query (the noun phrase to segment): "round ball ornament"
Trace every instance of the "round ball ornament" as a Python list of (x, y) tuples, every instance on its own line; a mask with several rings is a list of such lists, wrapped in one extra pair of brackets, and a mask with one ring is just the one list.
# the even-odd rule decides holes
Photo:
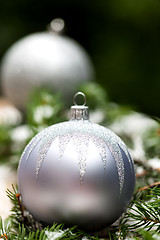
[(125, 210), (131, 199), (134, 189), (135, 180), (134, 165), (126, 146), (122, 140), (114, 133), (110, 130), (104, 127), (89, 121), (89, 110), (85, 103), (82, 105), (76, 105), (76, 99), (81, 95), (85, 97), (84, 93), (78, 92), (74, 97), (74, 101), (75, 105), (71, 107), (71, 120), (53, 125), (43, 130), (32, 139), (26, 147), (23, 153), (19, 164), (18, 173), (18, 185), (22, 200), (24, 205), (33, 216), (36, 219), (47, 224), (52, 224), (53, 222), (62, 223), (69, 225), (77, 225), (88, 232), (100, 230), (116, 221)]
[(61, 34), (64, 27), (64, 21), (61, 19), (54, 19), (51, 23), (48, 31), (28, 35), (18, 41), (9, 48), (2, 61), (1, 72), (2, 86), (2, 90), (5, 96), (7, 96), (15, 105), (21, 109), (24, 109), (29, 94), (31, 90), (37, 87), (48, 87), (54, 91), (52, 92), (60, 92), (65, 99), (70, 99), (76, 91), (78, 85), (80, 84), (94, 79), (94, 70), (90, 58), (84, 49), (77, 42), (70, 38)]

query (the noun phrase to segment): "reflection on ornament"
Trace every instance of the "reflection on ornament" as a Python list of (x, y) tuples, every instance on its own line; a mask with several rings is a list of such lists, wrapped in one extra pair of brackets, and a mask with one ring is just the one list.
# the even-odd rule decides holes
[(24, 108), (28, 95), (33, 88), (47, 86), (51, 88), (55, 92), (60, 92), (68, 101), (73, 94), (78, 85), (87, 81), (93, 80), (94, 76), (94, 70), (90, 58), (82, 47), (76, 42), (68, 37), (64, 36), (60, 34), (64, 27), (64, 21), (61, 19), (56, 19), (51, 22), (51, 31), (32, 34), (23, 38), (13, 45), (6, 53), (2, 62), (1, 72), (2, 86), (3, 92), (14, 104), (20, 108)]
[(71, 107), (71, 120), (69, 121), (53, 125), (45, 129), (34, 137), (27, 146), (24, 151), (21, 158), (18, 171), (18, 184), (24, 205), (31, 213), (34, 217), (40, 221), (51, 224), (54, 222), (64, 222), (70, 225), (78, 225), (82, 228), (88, 231), (95, 231), (103, 228), (117, 220), (123, 212), (129, 203), (133, 193), (135, 180), (134, 168), (132, 160), (124, 143), (118, 136), (108, 129), (97, 124), (89, 122), (89, 111), (87, 106), (83, 105), (77, 105), (75, 98), (80, 95), (85, 97), (83, 93), (77, 93), (74, 99), (75, 105)]

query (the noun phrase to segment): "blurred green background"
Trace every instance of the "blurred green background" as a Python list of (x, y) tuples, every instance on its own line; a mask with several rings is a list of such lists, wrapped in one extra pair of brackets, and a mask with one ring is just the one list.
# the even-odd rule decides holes
[(47, 0), (43, 1), (29, 0), (0, 0), (0, 61), (6, 51), (15, 41), (28, 34), (40, 31), (44, 31), (51, 20), (57, 17), (64, 18), (66, 25), (66, 34), (79, 42), (87, 50), (91, 57), (95, 67), (97, 80), (106, 90), (109, 96), (110, 100), (118, 103), (131, 105), (138, 110), (153, 116), (160, 116), (159, 98), (160, 84), (160, 0), (99, 0)]

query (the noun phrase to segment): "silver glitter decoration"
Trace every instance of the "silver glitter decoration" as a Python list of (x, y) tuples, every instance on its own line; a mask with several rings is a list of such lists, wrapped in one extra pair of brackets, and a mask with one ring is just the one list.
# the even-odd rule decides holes
[(105, 170), (106, 166), (106, 159), (107, 161), (106, 156), (106, 143), (103, 141), (104, 140), (99, 137), (96, 137), (96, 136), (92, 138), (92, 140), (94, 144), (97, 148), (101, 157), (104, 168)]
[(129, 161), (131, 168), (133, 168), (133, 164), (132, 160), (124, 143), (118, 136), (108, 129), (101, 126), (97, 124), (90, 123), (88, 119), (86, 121), (82, 113), (77, 119), (77, 115), (75, 113), (75, 118), (73, 119), (74, 112), (73, 111), (77, 112), (76, 105), (74, 108), (72, 107), (72, 120), (67, 122), (57, 124), (47, 128), (36, 136), (31, 141), (26, 148), (22, 156), (22, 159), (29, 148), (28, 154), (27, 152), (26, 161), (30, 156), (30, 155), (39, 142), (40, 142), (36, 165), (36, 177), (38, 177), (39, 172), (45, 158), (52, 144), (58, 136), (59, 140), (59, 158), (61, 159), (63, 155), (68, 144), (72, 139), (74, 147), (77, 153), (77, 162), (79, 167), (80, 175), (80, 179), (82, 183), (86, 170), (87, 161), (87, 157), (89, 141), (92, 141), (95, 146), (98, 150), (99, 154), (101, 158), (104, 170), (105, 170), (107, 163), (107, 156), (106, 152), (108, 148), (116, 163), (118, 176), (119, 178), (120, 191), (121, 193), (124, 185), (124, 164), (123, 160), (122, 151), (124, 152)]
[(78, 133), (77, 131), (77, 133), (73, 135), (73, 143), (75, 147), (75, 149), (78, 154), (78, 162), (80, 174), (80, 178), (81, 182), (82, 183), (84, 175), (86, 171), (87, 154), (88, 150), (87, 152), (89, 141), (89, 136), (84, 134)]
[(59, 138), (59, 157), (61, 158), (63, 155), (66, 148), (72, 137), (72, 135), (70, 134), (63, 134), (65, 135), (60, 135)]
[(50, 131), (46, 131), (46, 135), (44, 136), (43, 137), (42, 142), (40, 146), (37, 159), (36, 166), (36, 177), (37, 177), (41, 166), (43, 162), (50, 147), (54, 139), (54, 137), (49, 133), (51, 133)]
[(118, 146), (113, 146), (110, 144), (108, 144), (109, 149), (114, 158), (116, 162), (117, 170), (119, 178), (120, 186), (120, 193), (121, 193), (123, 188), (124, 182), (124, 167), (122, 155), (119, 149), (118, 150)]
[(41, 146), (40, 147), (37, 160), (36, 165), (36, 177), (37, 177), (41, 166), (43, 162), (50, 147), (52, 143), (53, 138), (52, 140), (50, 137), (49, 141), (46, 137), (42, 142)]
[(75, 149), (77, 153), (77, 160), (79, 168), (80, 174), (80, 180), (82, 181), (86, 171), (87, 157), (87, 151), (89, 140), (92, 141), (97, 148), (102, 160), (102, 163), (105, 171), (107, 162), (106, 153), (107, 146), (115, 160), (118, 174), (119, 178), (120, 190), (121, 193), (123, 188), (124, 182), (124, 165), (121, 150), (122, 149), (127, 157), (132, 167), (130, 156), (124, 143), (118, 136), (108, 129), (107, 129), (96, 124), (93, 124), (86, 120), (74, 120), (62, 123), (54, 125), (46, 129), (39, 134), (34, 138), (32, 140), (27, 147), (29, 150), (26, 159), (27, 161), (31, 153), (40, 141), (41, 142), (40, 147), (38, 152), (36, 168), (36, 176), (37, 178), (42, 164), (45, 159), (47, 153), (52, 144), (57, 137), (59, 138), (59, 157), (61, 158), (63, 155), (67, 146), (71, 139), (72, 139)]
[(26, 157), (26, 161), (29, 159), (30, 155), (31, 154), (33, 150), (41, 139), (43, 139), (43, 138), (45, 135), (45, 131), (41, 132), (31, 139), (31, 140), (25, 148), (22, 154), (20, 161), (21, 161), (21, 160), (25, 155), (27, 151), (28, 150), (29, 150)]

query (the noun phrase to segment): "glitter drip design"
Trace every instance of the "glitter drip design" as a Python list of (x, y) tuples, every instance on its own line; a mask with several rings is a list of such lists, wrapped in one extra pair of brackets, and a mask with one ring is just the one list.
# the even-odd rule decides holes
[(40, 141), (45, 135), (45, 131), (41, 132), (34, 137), (32, 139), (28, 144), (24, 150), (21, 157), (20, 162), (21, 160), (25, 155), (28, 149), (27, 157), (26, 155), (26, 161), (29, 159), (30, 155), (31, 154), (33, 150)]
[(81, 183), (82, 183), (84, 175), (86, 171), (87, 154), (88, 151), (89, 137), (90, 136), (86, 135), (77, 133), (73, 135), (73, 141), (75, 148), (75, 149), (78, 154), (78, 162), (80, 174), (80, 179)]
[(67, 134), (59, 136), (59, 157), (61, 158), (63, 155), (66, 148), (72, 137), (72, 135), (70, 134)]
[(40, 147), (39, 147), (36, 165), (36, 176), (37, 178), (41, 167), (50, 147), (51, 147), (52, 143), (54, 144), (54, 140), (58, 137), (59, 143), (59, 158), (63, 158), (62, 157), (68, 144), (72, 139), (73, 145), (77, 154), (77, 163), (79, 167), (80, 177), (82, 183), (84, 176), (86, 172), (87, 160), (88, 149), (89, 141), (92, 141), (98, 150), (100, 156), (102, 161), (102, 167), (105, 169), (107, 166), (107, 156), (106, 152), (108, 148), (116, 163), (119, 180), (120, 188), (120, 192), (122, 192), (124, 183), (124, 166), (122, 154), (121, 150), (124, 152), (130, 163), (132, 169), (133, 169), (132, 160), (125, 145), (121, 139), (115, 134), (111, 131), (97, 124), (93, 124), (86, 120), (85, 121), (81, 120), (77, 121), (78, 120), (72, 120), (67, 122), (56, 124), (46, 129), (33, 138), (26, 148), (21, 158), (25, 157), (25, 153), (27, 152), (26, 160), (28, 160), (30, 155), (35, 147), (40, 143)]

